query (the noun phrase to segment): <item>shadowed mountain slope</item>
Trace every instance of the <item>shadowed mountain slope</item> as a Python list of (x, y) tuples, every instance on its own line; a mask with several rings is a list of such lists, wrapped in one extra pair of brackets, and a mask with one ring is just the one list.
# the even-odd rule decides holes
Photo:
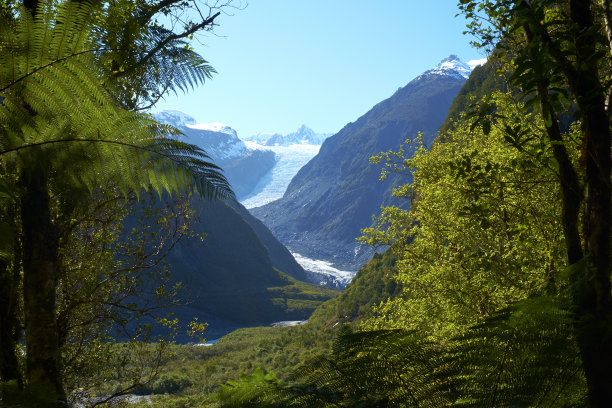
[(192, 227), (195, 232), (207, 234), (204, 240), (184, 236), (165, 259), (171, 268), (173, 281), (181, 282), (183, 287), (182, 296), (188, 302), (187, 306), (174, 308), (173, 312), (184, 322), (191, 321), (195, 317), (210, 324), (206, 337), (215, 338), (234, 328), (269, 324), (276, 321), (307, 319), (315, 308), (322, 302), (336, 295), (336, 291), (304, 283), (294, 278), (305, 278), (304, 271), (295, 261), (286, 248), (276, 240), (263, 224), (250, 215), (240, 204), (217, 201), (197, 201), (191, 204), (200, 218)]

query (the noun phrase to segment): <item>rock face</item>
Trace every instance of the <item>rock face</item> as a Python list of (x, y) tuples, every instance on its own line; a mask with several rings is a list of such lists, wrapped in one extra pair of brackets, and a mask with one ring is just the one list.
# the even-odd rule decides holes
[(373, 215), (379, 213), (381, 205), (393, 205), (408, 206), (407, 200), (399, 200), (391, 198), (391, 192), (394, 187), (410, 181), (410, 176), (391, 175), (385, 182), (379, 181), (381, 168), (370, 164), (369, 157), (390, 149), (397, 150), (402, 142), (422, 132), (425, 144), (431, 146), (438, 129), (445, 119), (451, 104), (464, 82), (470, 68), (451, 55), (435, 68), (422, 74), (389, 98), (379, 103), (356, 121), (345, 126), (341, 131), (325, 140), (318, 154), (300, 170), (291, 182), (282, 198), (264, 206), (252, 209), (252, 213), (263, 221), (272, 231), (278, 239), (292, 251), (311, 258), (332, 262), (336, 267), (355, 271), (373, 256), (373, 249), (361, 246), (355, 242), (362, 228), (371, 225)]
[(253, 150), (247, 149), (246, 154), (241, 157), (226, 163), (225, 161), (219, 161), (219, 165), (223, 168), (224, 172), (234, 191), (238, 200), (242, 200), (252, 194), (260, 182), (274, 167), (278, 159), (273, 151), (267, 150)]
[(181, 111), (172, 109), (167, 109), (156, 114), (155, 118), (160, 122), (176, 127), (185, 135), (185, 141), (198, 146), (205, 150), (218, 166), (222, 168), (236, 195), (239, 200), (252, 192), (255, 187), (262, 177), (272, 169), (276, 162), (275, 154), (271, 151), (248, 149), (244, 142), (238, 138), (236, 131), (227, 125), (219, 123), (199, 123), (191, 116)]

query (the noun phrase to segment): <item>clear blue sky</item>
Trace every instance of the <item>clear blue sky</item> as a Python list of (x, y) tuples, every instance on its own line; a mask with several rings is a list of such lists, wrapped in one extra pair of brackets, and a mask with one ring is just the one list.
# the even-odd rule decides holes
[(266, 132), (289, 133), (304, 123), (318, 132), (334, 133), (366, 112), (374, 105), (392, 94), (422, 72), (435, 66), (443, 58), (453, 53), (465, 61), (483, 58), (482, 53), (469, 45), (470, 38), (461, 34), (465, 27), (465, 18), (457, 15), (456, 0), (248, 0), (248, 6), (230, 16), (220, 15), (216, 35), (207, 34), (194, 43), (195, 49), (219, 71), (210, 81), (187, 94), (171, 95), (157, 105), (155, 111), (167, 108), (177, 108), (190, 114), (201, 122), (223, 122), (236, 129), (240, 137)]

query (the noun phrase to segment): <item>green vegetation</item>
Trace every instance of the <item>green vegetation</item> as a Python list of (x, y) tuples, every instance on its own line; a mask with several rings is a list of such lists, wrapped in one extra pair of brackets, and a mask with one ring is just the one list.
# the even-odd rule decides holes
[(442, 344), (426, 339), (419, 331), (381, 330), (352, 333), (348, 330), (343, 331), (334, 342), (331, 353), (316, 357), (295, 370), (288, 382), (257, 370), (251, 375), (242, 375), (239, 381), (229, 381), (220, 391), (217, 397), (224, 407), (328, 407), (347, 406), (439, 407), (443, 406), (466, 407), (501, 406), (577, 407), (585, 405), (586, 390), (575, 343), (569, 338), (572, 328), (569, 313), (560, 311), (552, 298), (542, 298), (535, 301), (520, 302), (495, 314), (483, 324), (472, 328), (461, 337), (452, 339), (451, 343)]
[[(607, 75), (612, 57), (612, 24), (609, 2), (551, 1), (460, 1), (458, 5), (469, 21), (468, 29), (490, 53), (506, 83), (500, 88), (495, 85), (503, 81), (474, 78), (456, 105), (464, 112), (451, 112), (453, 123), (430, 151), (416, 140), (372, 159), (386, 165), (382, 175), (413, 170), (414, 182), (396, 189), (395, 195), (411, 200), (410, 211), (395, 207), (384, 208), (374, 227), (365, 230), (364, 242), (394, 244), (398, 258), (395, 278), (401, 285), (401, 294), (382, 303), (359, 325), (365, 331), (339, 336), (331, 354), (308, 362), (286, 382), (258, 372), (227, 384), (218, 396), (225, 406), (324, 406), (481, 407), (488, 406), (603, 407), (612, 406), (612, 296), (610, 278), (610, 118), (611, 86)], [(491, 88), (512, 90), (508, 93), (489, 93)], [(407, 155), (416, 146), (414, 157)]]
[[(160, 304), (144, 304), (134, 300), (142, 291), (149, 290), (158, 298), (172, 298), (173, 289), (162, 284), (165, 274), (160, 257), (185, 230), (182, 224), (187, 213), (179, 208), (156, 218), (165, 233), (159, 246), (154, 245), (159, 236), (152, 229), (140, 228), (123, 243), (117, 242), (123, 218), (145, 190), (159, 194), (194, 192), (206, 198), (224, 198), (233, 196), (225, 178), (201, 149), (166, 136), (177, 131), (157, 124), (148, 116), (134, 111), (148, 102), (153, 102), (168, 90), (182, 90), (204, 81), (213, 71), (202, 58), (185, 48), (184, 38), (213, 24), (214, 16), (198, 25), (174, 32), (162, 29), (155, 17), (160, 13), (173, 15), (180, 2), (146, 3), (123, 2), (106, 5), (99, 2), (47, 1), (2, 2), (0, 17), (0, 181), (2, 192), (0, 199), (0, 273), (1, 285), (0, 374), (3, 405), (26, 404), (35, 394), (38, 406), (64, 406), (68, 399), (87, 397), (89, 383), (81, 390), (82, 379), (115, 357), (107, 344), (113, 334), (141, 340), (149, 338), (146, 324), (132, 332), (134, 317), (146, 316)], [(27, 351), (22, 358), (22, 341)]]
[[(217, 396), (225, 406), (404, 406), (409, 407), (470, 406), (584, 406), (587, 390), (572, 326), (567, 276), (564, 272), (564, 249), (559, 219), (559, 189), (554, 180), (554, 171), (541, 165), (552, 161), (550, 147), (535, 138), (524, 143), (521, 151), (510, 144), (503, 130), (518, 123), (535, 134), (543, 125), (536, 113), (526, 113), (510, 94), (495, 94), (486, 100), (496, 108), (488, 132), (473, 118), (464, 117), (442, 143), (436, 143), (430, 151), (421, 147), (412, 158), (404, 158), (404, 149), (379, 155), (374, 161), (385, 163), (387, 171), (403, 171), (405, 167), (414, 168), (414, 182), (396, 190), (397, 196), (414, 198), (409, 212), (396, 208), (385, 208), (376, 226), (365, 230), (364, 242), (381, 243), (397, 242), (394, 251), (373, 260), (368, 271), (367, 265), (345, 293), (316, 310), (311, 321), (333, 322), (341, 311), (351, 310), (354, 300), (375, 305), (359, 324), (360, 333), (344, 333), (335, 340), (331, 353), (308, 361), (289, 377), (242, 376), (239, 382), (229, 382)], [(377, 282), (378, 292), (363, 284), (365, 275), (384, 277), (384, 269), (392, 273), (399, 286), (389, 291), (383, 279)], [(579, 135), (577, 126), (564, 140), (572, 144)], [(384, 300), (380, 305), (369, 299)]]
[(453, 123), (459, 120), (461, 114), (470, 110), (474, 101), (479, 100), (491, 93), (496, 91), (507, 92), (507, 84), (503, 77), (497, 74), (497, 69), (501, 68), (499, 62), (493, 59), (481, 65), (474, 68), (466, 82), (459, 92), (457, 96), (453, 101), (449, 110), (447, 118), (439, 130), (440, 135), (444, 138), (446, 133), (454, 128)]
[[(225, 382), (233, 380), (259, 369), (273, 373), (280, 379), (287, 381), (292, 377), (294, 369), (313, 359), (330, 354), (333, 340), (346, 324), (356, 325), (366, 315), (372, 306), (398, 292), (398, 286), (389, 278), (394, 269), (396, 256), (391, 251), (375, 256), (372, 261), (365, 265), (341, 295), (336, 291), (310, 285), (285, 277), (287, 285), (271, 289), (275, 296), (298, 297), (320, 300), (323, 296), (337, 296), (319, 305), (306, 324), (292, 327), (260, 327), (239, 329), (223, 337), (210, 347), (183, 345), (167, 346), (166, 358), (159, 364), (159, 373), (154, 379), (134, 389), (135, 393), (146, 395), (152, 394), (152, 403), (140, 402), (143, 407), (217, 406), (219, 402), (213, 396)], [(126, 379), (119, 375), (111, 376), (103, 382), (106, 386), (96, 391), (100, 395), (106, 395), (121, 388)], [(306, 317), (312, 311), (308, 309), (303, 311)], [(340, 321), (345, 323), (336, 325)]]
[[(490, 78), (492, 65), (477, 71), (451, 112), (452, 124), (432, 147), (417, 138), (371, 159), (384, 166), (383, 176), (412, 171), (413, 181), (394, 190), (398, 199), (410, 200), (410, 207), (386, 207), (361, 241), (393, 247), (367, 264), (343, 294), (319, 305), (337, 293), (300, 282), (278, 271), (264, 283), (265, 295), (254, 297), (250, 308), (271, 308), (304, 317), (317, 306), (309, 324), (296, 327), (240, 329), (210, 347), (178, 346), (151, 337), (150, 307), (135, 300), (147, 288), (163, 302), (177, 299), (160, 262), (167, 248), (187, 231), (191, 212), (184, 202), (160, 209), (147, 203), (142, 189), (171, 192), (192, 190), (209, 197), (231, 195), (224, 179), (199, 149), (162, 136), (169, 130), (132, 110), (157, 99), (161, 89), (182, 89), (209, 76), (212, 69), (184, 46), (183, 38), (212, 24), (215, 14), (175, 35), (156, 25), (155, 14), (172, 14), (183, 2), (96, 4), (76, 2), (8, 4), (0, 15), (0, 88), (3, 93), (0, 108), (0, 291), (0, 371), (2, 404), (59, 407), (70, 401), (91, 402), (94, 395), (111, 404), (118, 395), (135, 392), (158, 394), (149, 406), (306, 407), (318, 406), (479, 407), (611, 407), (612, 399), (612, 299), (610, 271), (611, 186), (610, 165), (612, 86), (606, 74), (612, 63), (612, 18), (608, 1), (458, 1), (480, 45), (490, 50), (509, 92), (488, 92), (504, 81)], [(181, 68), (176, 85), (148, 63), (167, 55)], [(122, 242), (123, 220), (136, 205), (149, 216)], [(152, 38), (156, 45), (146, 50), (128, 46), (134, 38)], [(177, 321), (159, 317), (157, 322), (175, 332)], [(100, 40), (111, 48), (92, 55)], [(127, 335), (124, 343), (113, 342), (113, 335)], [(559, 117), (570, 117), (570, 125), (561, 127)], [(200, 332), (202, 325), (193, 321), (191, 331)]]
[[(294, 368), (316, 356), (330, 351), (334, 329), (318, 327), (309, 323), (301, 326), (285, 327), (263, 327), (239, 329), (224, 337), (212, 346), (175, 345), (169, 346), (167, 355), (160, 367), (159, 375), (153, 380), (134, 389), (135, 393), (146, 395), (152, 394), (152, 404), (141, 403), (142, 406), (170, 408), (188, 406), (215, 406), (217, 403), (212, 397), (222, 384), (239, 377), (241, 373), (252, 373), (257, 367), (262, 367), (277, 374), (281, 378), (288, 378)], [(105, 387), (99, 390), (101, 396), (120, 388), (122, 378), (114, 377), (107, 380)]]
[(401, 291), (401, 286), (393, 277), (396, 272), (396, 264), (397, 256), (392, 250), (388, 250), (382, 254), (375, 254), (372, 259), (361, 268), (340, 296), (324, 303), (316, 309), (308, 321), (314, 325), (328, 327), (339, 323), (344, 324), (348, 323), (355, 324), (363, 319), (371, 316), (374, 307), (390, 298), (397, 296)]
[(286, 317), (291, 317), (306, 320), (318, 306), (331, 298), (338, 296), (339, 292), (336, 290), (306, 283), (297, 280), (281, 272), (278, 272), (280, 277), (284, 282), (278, 286), (267, 288), (268, 294), (273, 304), (281, 305), (284, 310)]
[[(409, 213), (395, 208), (384, 209), (376, 226), (364, 230), (366, 241), (370, 243), (396, 241), (406, 242), (397, 248), (400, 258), (396, 278), (404, 287), (402, 295), (394, 298), (376, 310), (379, 316), (364, 323), (366, 328), (406, 328), (442, 338), (462, 333), (467, 328), (514, 302), (539, 293), (556, 290), (558, 276), (563, 267), (563, 244), (561, 237), (559, 194), (550, 171), (541, 166), (542, 161), (550, 161), (550, 150), (536, 139), (527, 142), (522, 153), (504, 140), (504, 130), (520, 121), (525, 128), (535, 133), (542, 125), (535, 114), (529, 115), (506, 94), (494, 94), (489, 100), (496, 108), (497, 120), (487, 134), (481, 127), (472, 128), (469, 119), (457, 124), (455, 130), (448, 133), (445, 142), (435, 144), (429, 152), (422, 147), (410, 158), (403, 157), (403, 150), (381, 154), (375, 161), (386, 163), (387, 169), (396, 171), (398, 165), (413, 168), (414, 183), (395, 190), (398, 196), (416, 195)], [(532, 156), (530, 151), (542, 148), (539, 156)]]

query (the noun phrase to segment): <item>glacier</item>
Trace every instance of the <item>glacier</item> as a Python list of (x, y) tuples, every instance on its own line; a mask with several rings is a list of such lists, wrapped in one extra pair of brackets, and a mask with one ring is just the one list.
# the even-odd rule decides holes
[(291, 252), (295, 259), (306, 271), (309, 276), (310, 281), (317, 284), (335, 287), (343, 290), (356, 274), (356, 271), (350, 271), (340, 270), (332, 266), (332, 263), (326, 261), (313, 259), (303, 256), (299, 253)]
[(278, 199), (283, 196), (293, 176), (311, 159), (319, 152), (320, 145), (297, 144), (286, 146), (264, 146), (251, 141), (245, 141), (247, 148), (253, 150), (270, 150), (275, 153), (277, 160), (276, 164), (258, 183), (252, 193), (248, 195), (241, 200), (242, 205), (249, 209), (261, 206)]

